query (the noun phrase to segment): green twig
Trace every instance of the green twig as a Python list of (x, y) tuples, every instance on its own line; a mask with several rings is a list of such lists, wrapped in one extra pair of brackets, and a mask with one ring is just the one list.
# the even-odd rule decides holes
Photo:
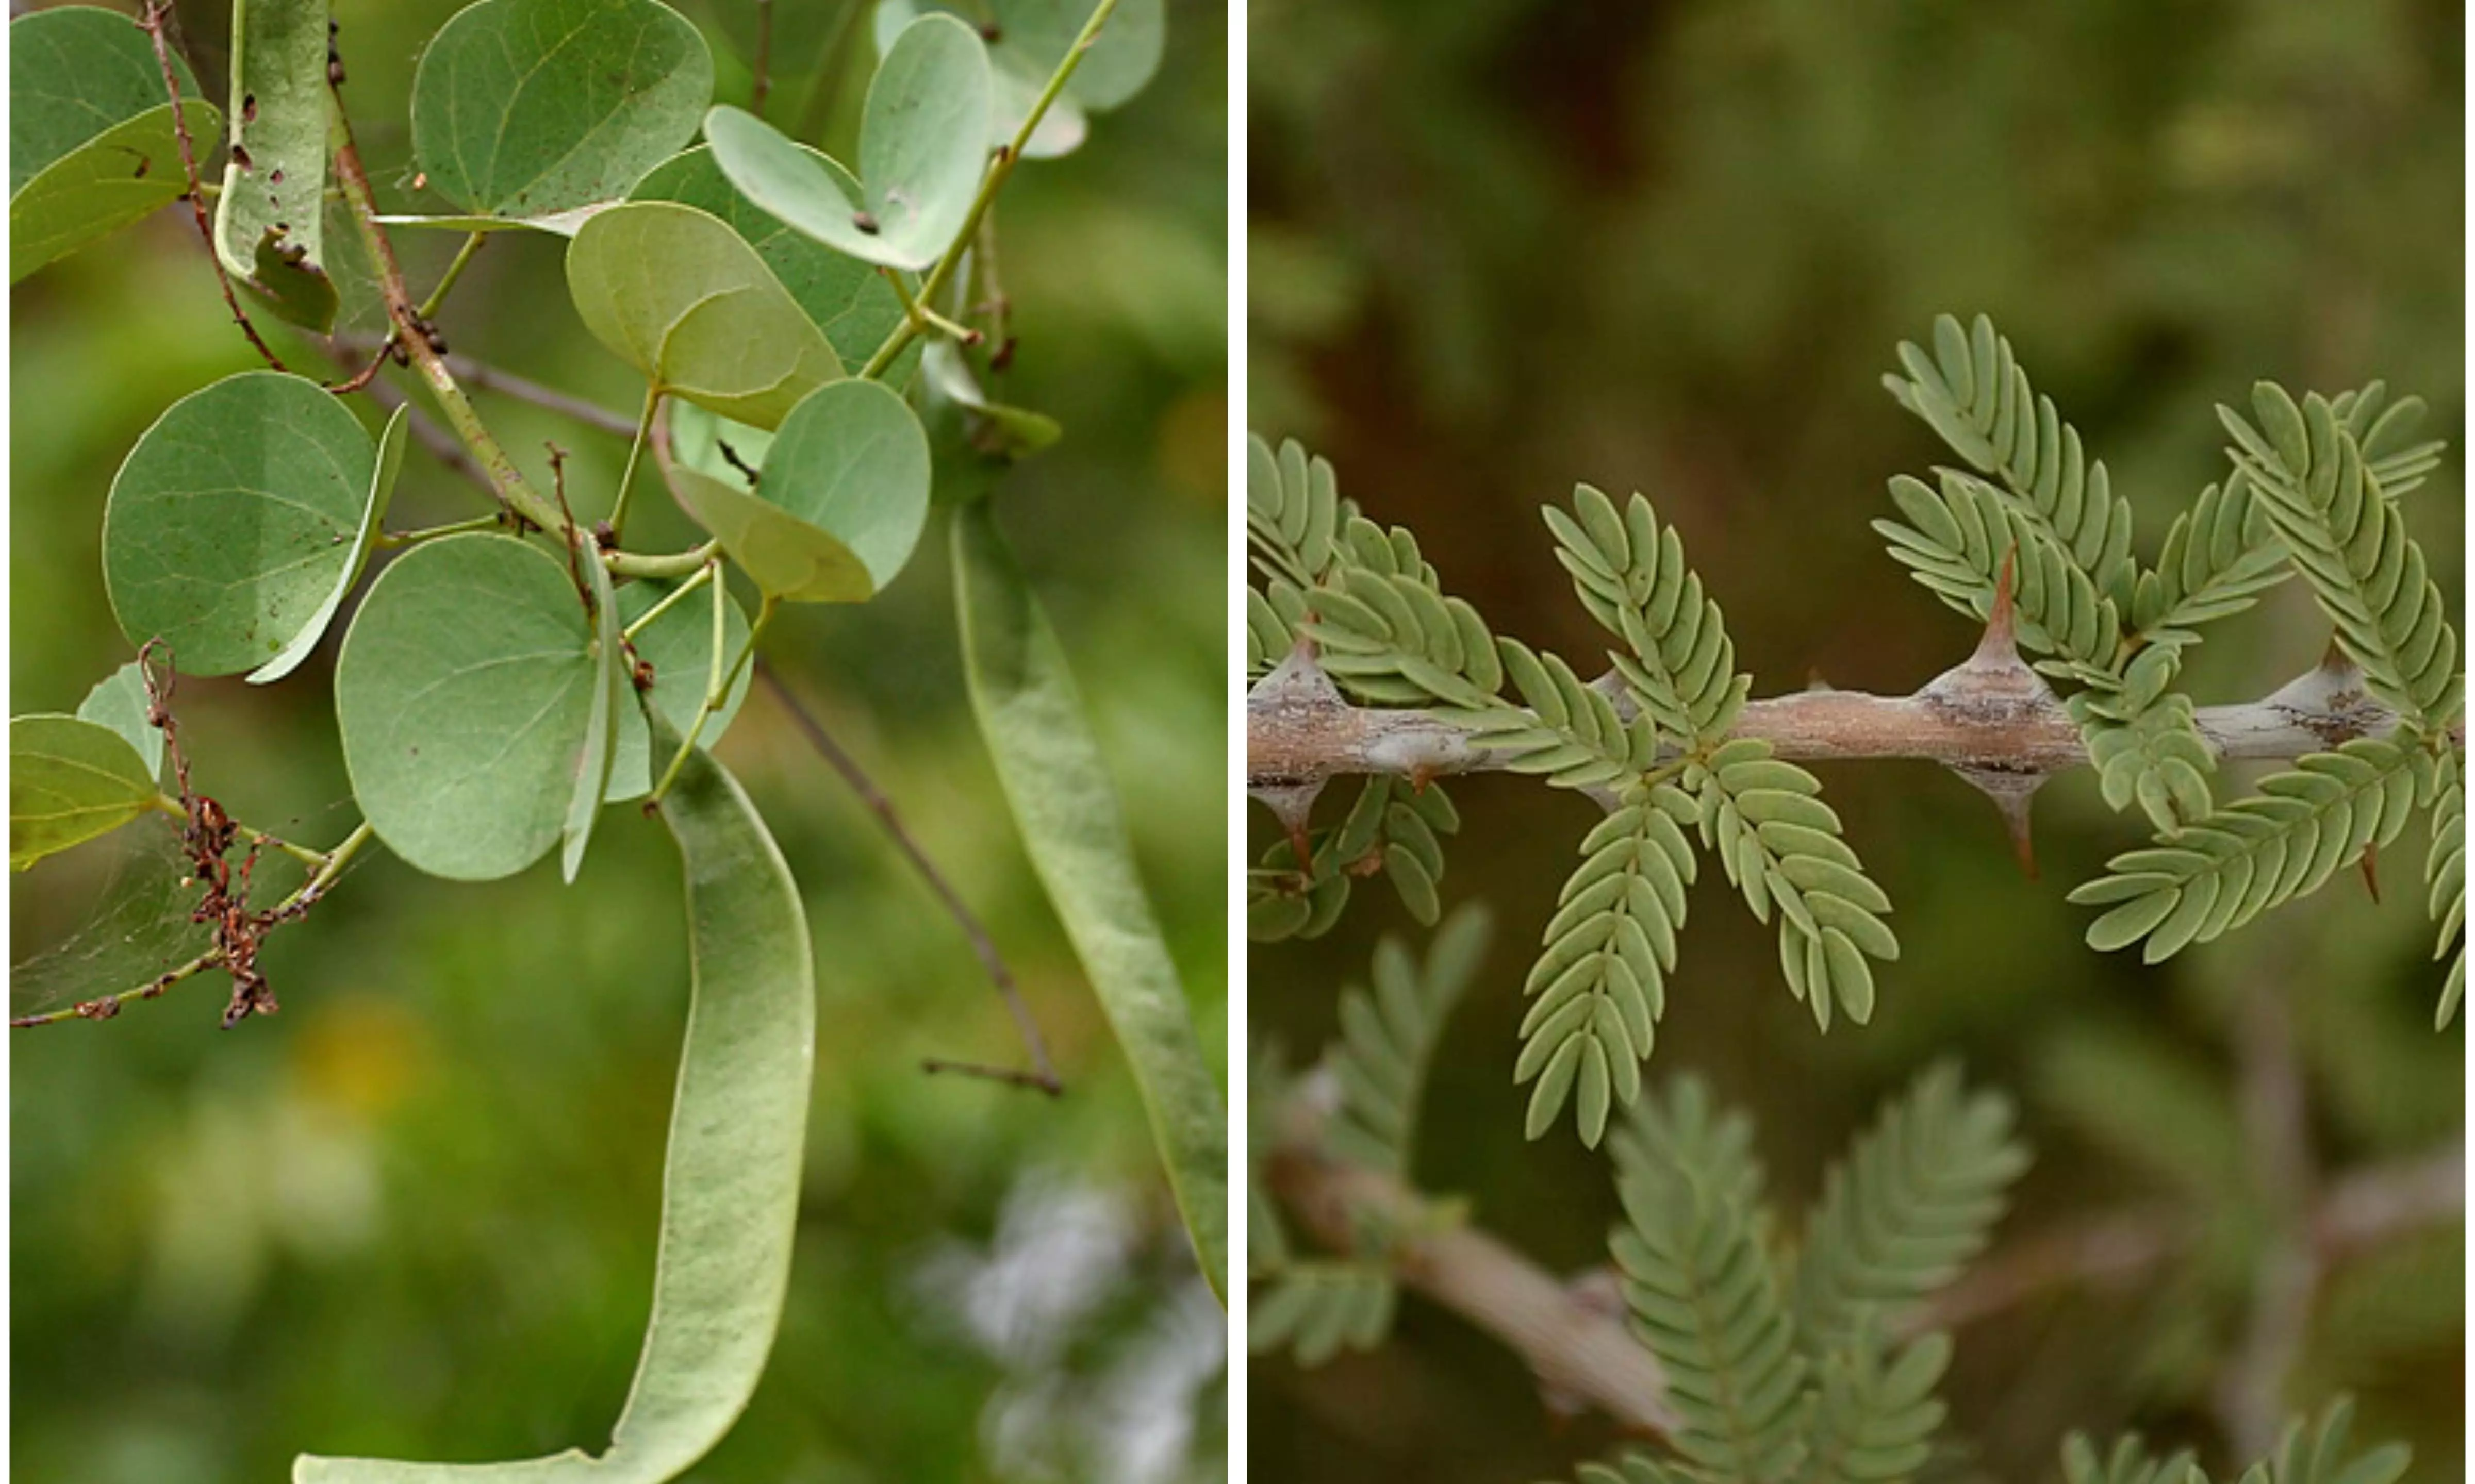
[(658, 385), (649, 385), (642, 414), (639, 418), (609, 519), (614, 538), (623, 533), (633, 479), (646, 445), (649, 430), (662, 395)]
[(658, 806), (697, 745), (703, 729), (751, 657), (778, 604), (771, 594), (764, 597), (742, 648), (724, 674), (719, 664), (723, 646), (722, 601), (726, 590), (717, 584), (717, 619), (714, 649), (715, 667), (706, 693), (677, 751), (645, 803), (649, 812)]
[(435, 315), (470, 262), (487, 239), (487, 233), (477, 231), (469, 234), (438, 282), (416, 311), (419, 318), (426, 322)]
[(382, 533), (375, 543), (379, 549), (401, 549), (431, 540), (460, 534), (503, 528), (504, 515), (493, 514), (459, 522), (407, 531)]
[(683, 582), (662, 597), (649, 610), (625, 628), (622, 637), (632, 642), (639, 633), (718, 573), (719, 562), (708, 562)]

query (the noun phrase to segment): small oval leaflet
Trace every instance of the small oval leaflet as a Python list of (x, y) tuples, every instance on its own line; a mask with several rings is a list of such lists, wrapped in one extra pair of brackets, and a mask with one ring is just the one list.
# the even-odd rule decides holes
[[(186, 189), (172, 109), (151, 44), (124, 14), (87, 5), (37, 11), (10, 22), (11, 282), (19, 281), (42, 267), (180, 198)], [(221, 134), (222, 114), (204, 99), (185, 63), (173, 58), (184, 102), (181, 111), (198, 158), (205, 159)]]
[(211, 677), (278, 662), (287, 670), (331, 617), (366, 552), (358, 541), (373, 503), (383, 497), (382, 467), (369, 435), (342, 401), (302, 377), (254, 370), (227, 377), (177, 402), (140, 438), (114, 478), (104, 520), (104, 567), (109, 596), (123, 632), (135, 645), (160, 638), (181, 672)]
[(753, 426), (772, 428), (808, 392), (844, 377), (843, 364), (826, 339), (753, 250), (722, 220), (698, 209), (667, 202), (636, 202), (612, 207), (588, 220), (568, 249), (566, 270), (571, 296), (589, 331), (660, 389)]
[(752, 203), (792, 228), (854, 258), (894, 268), (924, 270), (945, 253), (963, 228), (987, 164), (994, 102), (987, 50), (976, 32), (950, 15), (921, 15), (899, 34), (871, 82), (863, 114), (857, 196), (787, 136), (753, 115), (730, 107), (715, 108), (705, 118), (705, 133), (720, 167)]
[(58, 715), (37, 715), (11, 719), (11, 864), (24, 870), (45, 857), (112, 831), (152, 809), (159, 792), (143, 759), (121, 734), (97, 722)]
[(374, 585), (347, 634), (335, 674), (336, 708), (347, 766), (366, 818), (390, 849), (422, 871), (450, 879), (484, 882), (511, 875), (541, 858), (560, 839), (587, 736), (599, 670), (584, 608), (565, 564), (512, 536), (471, 533), (422, 544), (396, 560)]
[(424, 52), (413, 82), (412, 125), (415, 157), (432, 187), (470, 211), (499, 218), (538, 219), (622, 198), (638, 178), (689, 142), (713, 92), (713, 64), (706, 44), (693, 24), (657, 0), (480, 0), (454, 14)]

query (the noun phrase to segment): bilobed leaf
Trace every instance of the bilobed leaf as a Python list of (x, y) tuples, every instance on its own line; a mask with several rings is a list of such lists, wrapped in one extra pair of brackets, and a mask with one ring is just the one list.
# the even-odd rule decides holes
[(863, 115), (856, 196), (798, 145), (755, 116), (734, 108), (717, 107), (705, 117), (705, 133), (720, 167), (748, 199), (791, 228), (855, 258), (895, 268), (925, 269), (947, 250), (963, 227), (987, 164), (993, 105), (987, 49), (974, 30), (950, 15), (926, 15), (905, 27), (884, 58), (870, 85)]
[(754, 492), (687, 470), (672, 469), (673, 485), (685, 504), (761, 588), (773, 596), (798, 601), (863, 601), (874, 596), (898, 573), (916, 546), (928, 505), (930, 474), (927, 440), (902, 399), (876, 381), (844, 380), (819, 389), (783, 420), (768, 450)]
[[(674, 202), (703, 210), (723, 221), (749, 244), (788, 292), (825, 335), (845, 364), (864, 363), (899, 325), (904, 314), (899, 297), (873, 265), (838, 252), (794, 231), (754, 205), (730, 182), (716, 162), (710, 146), (700, 144), (659, 164), (631, 189), (629, 200)], [(855, 197), (859, 187), (843, 167), (821, 153), (802, 145), (796, 147)], [(899, 385), (908, 365), (898, 360), (885, 379)]]
[(132, 660), (95, 686), (75, 713), (79, 718), (106, 726), (130, 742), (145, 764), (149, 778), (159, 778), (165, 750), (163, 734), (148, 721), (149, 704), (143, 669), (139, 663)]
[(104, 517), (104, 564), (109, 596), (123, 631), (135, 645), (160, 638), (183, 673), (212, 676), (252, 669), (279, 657), (307, 628), (331, 614), (331, 599), (355, 566), (357, 535), (377, 483), (377, 458), (370, 437), (344, 403), (305, 377), (255, 370), (227, 377), (173, 404), (141, 438), (115, 476)]
[(232, 146), (214, 221), (214, 248), (228, 272), (282, 319), (323, 332), (331, 327), (338, 304), (337, 291), (323, 268), (323, 205), (330, 132), (328, 0), (233, 0), (229, 97), (235, 101)]
[[(1132, 98), (1156, 75), (1164, 46), (1165, 17), (1162, 0), (1121, 0), (1023, 151), (1028, 158), (1056, 158), (1078, 148), (1088, 131), (1086, 111), (1108, 111)], [(1009, 143), (1092, 12), (1096, 0), (992, 0), (982, 10), (991, 24), (985, 32), (995, 90), (992, 144)], [(940, 0), (880, 0), (873, 21), (879, 54), (888, 50), (902, 29), (920, 14), (943, 12), (973, 19), (974, 13)]]
[(1183, 988), (1139, 880), (1118, 805), (1063, 650), (996, 526), (990, 506), (982, 501), (955, 512), (952, 541), (965, 656), (972, 705), (1031, 859), (1073, 943), (1137, 1078), (1175, 1198), (1206, 1277), (1216, 1294), (1226, 1295), (1227, 1269), (1225, 1122), (1220, 1092), (1202, 1056)]
[(593, 608), (592, 690), (583, 742), (579, 750), (562, 835), (561, 869), (564, 879), (572, 883), (579, 869), (612, 778), (619, 710), (629, 684), (622, 652), (619, 605), (606, 569), (596, 551), (588, 548), (578, 564), (585, 572)]
[(409, 405), (400, 404), (382, 431), (376, 455), (371, 487), (349, 555), (326, 600), (279, 654), (246, 677), (254, 684), (271, 683), (291, 672), (314, 649), (365, 568), (382, 529), (383, 519), (389, 507), (408, 431)]
[(99, 723), (64, 716), (41, 715), (12, 718), (11, 725), (11, 864), (24, 870), (44, 857), (112, 831), (151, 809), (158, 794), (154, 777), (134, 746), (114, 730)]
[(415, 73), (411, 109), (414, 158), (433, 187), (471, 212), (505, 218), (541, 218), (623, 197), (641, 176), (688, 144), (712, 95), (714, 64), (697, 28), (658, 0), (481, 0), (457, 12), (429, 44)]
[[(649, 699), (677, 732), (691, 725), (709, 685), (713, 644), (712, 595), (699, 591), (680, 600), (637, 633), (631, 643), (638, 656), (654, 669), (654, 683)], [(618, 710), (615, 751), (605, 798), (614, 803), (638, 798), (649, 791), (652, 782), (649, 738), (641, 708), (624, 700)], [(711, 747), (726, 733), (752, 681), (752, 668), (743, 668), (699, 735), (699, 747)], [(639, 580), (618, 591), (618, 611), (623, 626), (640, 619), (661, 599), (670, 585)], [(726, 667), (747, 642), (749, 624), (736, 598), (725, 599), (723, 662)]]
[[(728, 1432), (757, 1386), (781, 1316), (795, 1237), (815, 1041), (815, 985), (808, 929), (796, 882), (754, 808), (730, 774), (699, 751), (691, 754), (659, 811), (680, 850), (686, 882), (692, 973), (691, 1004), (671, 1126), (651, 1314), (636, 1375), (608, 1448), (599, 1458), (576, 1449), (545, 1458), (487, 1467), (302, 1456), (294, 1466), (294, 1484), (661, 1484), (688, 1471)], [(675, 752), (680, 739), (656, 713), (650, 721), (661, 751)]]
[(570, 294), (588, 330), (661, 390), (739, 421), (771, 429), (809, 392), (845, 375), (833, 348), (749, 246), (718, 217), (671, 202), (625, 204), (594, 216), (576, 234), (566, 258)]
[[(127, 15), (86, 5), (38, 11), (10, 22), (10, 96), (11, 282), (19, 281), (42, 266), (180, 198), (186, 190), (170, 103), (152, 45)], [(199, 158), (212, 151), (223, 123), (218, 109), (204, 101), (186, 64), (173, 58), (184, 101), (182, 113)]]
[(383, 842), (419, 870), (456, 880), (494, 880), (525, 868), (559, 840), (589, 722), (597, 669), (583, 607), (564, 563), (510, 536), (473, 533), (417, 546), (383, 572), (352, 622), (333, 682), (345, 759), (360, 808)]

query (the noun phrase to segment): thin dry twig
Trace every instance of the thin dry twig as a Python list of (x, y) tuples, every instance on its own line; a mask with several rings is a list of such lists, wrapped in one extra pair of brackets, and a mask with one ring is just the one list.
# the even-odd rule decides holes
[[(536, 405), (619, 437), (633, 438), (636, 420), (460, 353), (448, 353), (442, 358), (450, 373), (465, 385)], [(363, 333), (342, 333), (333, 337), (338, 346), (356, 351), (382, 346), (382, 338)]]
[(756, 660), (755, 673), (812, 745), (853, 791), (962, 930), (1014, 1020), (1034, 1069), (1028, 1073), (1012, 1072), (936, 1058), (922, 1064), (925, 1070), (958, 1072), (1037, 1088), (1055, 1098), (1063, 1092), (1041, 1032), (992, 937), (906, 828), (893, 803), (764, 659)]

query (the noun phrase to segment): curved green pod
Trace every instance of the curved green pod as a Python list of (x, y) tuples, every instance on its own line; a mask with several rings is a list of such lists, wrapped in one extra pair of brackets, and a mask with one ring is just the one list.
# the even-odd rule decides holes
[[(692, 1000), (672, 1122), (651, 1318), (637, 1373), (607, 1449), (597, 1457), (579, 1449), (533, 1460), (469, 1465), (302, 1456), (294, 1467), (294, 1484), (659, 1484), (687, 1471), (722, 1439), (744, 1410), (764, 1369), (784, 1302), (795, 1232), (815, 1040), (814, 973), (808, 928), (795, 881), (771, 836), (738, 783), (703, 751), (692, 751), (659, 811), (680, 850), (685, 872), (693, 976)], [(648, 713), (658, 755), (676, 751), (680, 738), (658, 711)]]

